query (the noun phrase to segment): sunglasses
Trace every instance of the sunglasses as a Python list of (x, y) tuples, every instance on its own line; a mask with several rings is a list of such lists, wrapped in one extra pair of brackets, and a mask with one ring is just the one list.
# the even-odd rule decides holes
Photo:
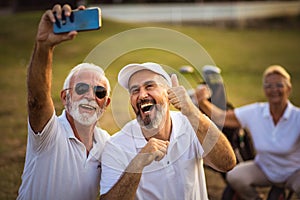
[[(78, 95), (82, 95), (88, 92), (90, 88), (91, 87), (92, 87), (91, 85), (84, 83), (77, 83), (75, 87), (75, 91)], [(105, 87), (101, 86), (95, 86), (94, 85), (93, 90), (97, 98), (101, 99), (103, 98), (107, 95), (107, 91)]]

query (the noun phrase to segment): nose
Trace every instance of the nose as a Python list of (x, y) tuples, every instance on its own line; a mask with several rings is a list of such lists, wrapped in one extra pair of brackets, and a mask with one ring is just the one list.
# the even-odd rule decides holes
[(280, 88), (275, 85), (271, 85), (267, 88), (264, 88), (267, 90), (272, 92), (280, 90)]
[(96, 97), (92, 86), (90, 86), (88, 90), (84, 95), (85, 98), (90, 99), (95, 99)]
[(270, 89), (272, 91), (276, 91), (280, 89), (280, 88), (277, 87), (273, 85)]
[(139, 93), (140, 98), (144, 98), (148, 97), (148, 93), (146, 89), (143, 87), (141, 87), (140, 90), (140, 95)]

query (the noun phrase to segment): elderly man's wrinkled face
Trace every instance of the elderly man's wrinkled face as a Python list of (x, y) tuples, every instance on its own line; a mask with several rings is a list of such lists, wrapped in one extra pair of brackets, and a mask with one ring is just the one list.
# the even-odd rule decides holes
[(159, 75), (151, 71), (147, 70), (142, 70), (132, 75), (129, 81), (129, 88), (131, 104), (135, 113), (136, 113), (137, 119), (142, 128), (152, 129), (153, 128), (157, 128), (165, 122), (165, 118), (167, 110), (169, 109), (168, 105), (169, 105), (168, 101), (167, 90), (166, 86), (164, 86), (164, 79)]
[(81, 70), (80, 74), (76, 74), (72, 79), (70, 85), (73, 87), (70, 87), (70, 94), (67, 102), (66, 109), (73, 118), (76, 121), (82, 125), (86, 125), (87, 126), (95, 124), (97, 122), (104, 112), (106, 107), (108, 98), (105, 91), (107, 87), (105, 80), (101, 80), (98, 74), (93, 71), (88, 71), (82, 72)]

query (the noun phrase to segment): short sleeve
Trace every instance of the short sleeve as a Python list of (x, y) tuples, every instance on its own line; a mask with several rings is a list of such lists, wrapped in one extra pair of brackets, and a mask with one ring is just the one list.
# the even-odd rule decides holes
[(116, 145), (110, 141), (108, 141), (105, 146), (101, 158), (101, 167), (100, 194), (104, 194), (108, 192), (114, 185), (119, 179), (124, 172), (126, 168), (131, 160), (131, 156), (123, 151)]
[(55, 112), (53, 112), (53, 114), (49, 121), (47, 123), (42, 131), (38, 133), (35, 133), (32, 129), (28, 119), (28, 147), (31, 147), (33, 151), (38, 152), (42, 151), (45, 149), (50, 147), (55, 140), (58, 127), (58, 119), (56, 116)]
[(256, 106), (258, 105), (256, 104), (251, 104), (249, 105), (244, 106), (237, 108), (235, 108), (234, 111), (235, 115), (242, 127), (242, 128), (246, 128), (248, 125), (248, 120), (252, 118), (249, 116), (253, 116), (253, 111), (254, 111)]

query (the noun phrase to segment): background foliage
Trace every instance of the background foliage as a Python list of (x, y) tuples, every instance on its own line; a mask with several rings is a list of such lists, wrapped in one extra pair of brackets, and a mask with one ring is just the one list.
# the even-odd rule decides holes
[[(228, 94), (228, 98), (235, 106), (239, 106), (257, 101), (264, 101), (264, 96), (261, 89), (261, 76), (264, 69), (271, 64), (281, 64), (292, 74), (293, 92), (291, 100), (295, 105), (300, 106), (300, 60), (299, 56), (300, 48), (300, 29), (286, 27), (274, 28), (266, 27), (238, 29), (219, 27), (203, 27), (193, 24), (170, 25), (166, 24), (126, 24), (104, 19), (102, 29), (98, 31), (80, 33), (74, 41), (65, 43), (55, 48), (53, 79), (53, 97), (58, 115), (61, 111), (62, 107), (59, 97), (59, 93), (66, 75), (71, 68), (82, 61), (85, 57), (97, 44), (115, 34), (133, 28), (147, 26), (156, 26), (170, 28), (181, 32), (191, 37), (200, 43), (212, 57), (217, 65), (222, 69), (222, 73)], [(37, 25), (42, 14), (41, 12), (31, 12), (0, 16), (1, 27), (0, 32), (0, 92), (2, 97), (0, 103), (0, 128), (1, 132), (0, 151), (0, 199), (15, 199), (21, 179), (25, 156), (27, 132), (26, 89), (26, 69), (32, 52)], [(164, 63), (177, 69), (188, 63), (171, 55), (158, 52), (145, 51), (143, 52), (132, 52), (123, 56), (111, 64), (110, 71), (106, 72), (113, 85), (116, 81), (116, 76), (119, 68), (130, 61), (142, 62), (150, 59), (155, 62)], [(109, 109), (100, 124), (112, 134), (120, 128), (116, 125)], [(223, 185), (208, 177), (209, 189), (212, 196), (220, 195)]]

